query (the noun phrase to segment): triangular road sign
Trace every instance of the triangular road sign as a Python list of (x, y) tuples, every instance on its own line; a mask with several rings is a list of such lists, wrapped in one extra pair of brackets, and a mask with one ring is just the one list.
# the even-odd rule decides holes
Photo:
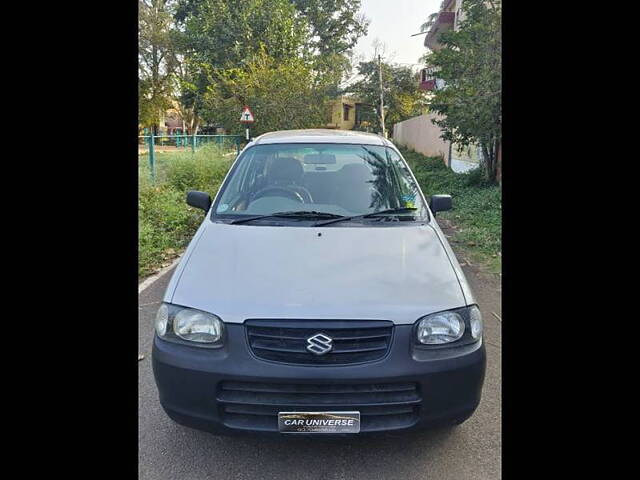
[(243, 123), (252, 123), (255, 121), (252, 113), (248, 106), (245, 106), (242, 111), (241, 116), (240, 122)]

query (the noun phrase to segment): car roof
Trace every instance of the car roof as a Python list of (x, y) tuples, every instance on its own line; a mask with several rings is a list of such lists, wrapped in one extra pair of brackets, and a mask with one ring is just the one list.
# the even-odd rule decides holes
[(305, 129), (301, 130), (285, 130), (266, 133), (254, 139), (252, 143), (255, 145), (289, 143), (331, 143), (352, 144), (369, 145), (394, 146), (390, 141), (379, 135), (371, 133), (347, 130), (317, 129)]

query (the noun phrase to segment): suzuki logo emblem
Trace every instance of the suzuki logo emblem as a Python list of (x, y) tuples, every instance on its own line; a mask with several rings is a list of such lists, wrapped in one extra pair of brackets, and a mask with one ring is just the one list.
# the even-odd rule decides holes
[(331, 351), (333, 347), (333, 340), (329, 337), (321, 333), (318, 333), (307, 339), (307, 345), (306, 349), (311, 352), (317, 355), (323, 355)]

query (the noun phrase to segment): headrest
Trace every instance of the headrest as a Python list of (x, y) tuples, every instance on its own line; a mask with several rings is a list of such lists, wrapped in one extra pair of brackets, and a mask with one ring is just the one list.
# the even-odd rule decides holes
[(339, 176), (343, 178), (352, 180), (361, 181), (369, 180), (371, 177), (371, 172), (369, 168), (361, 163), (352, 163), (344, 166), (339, 170)]
[(299, 181), (304, 173), (304, 170), (301, 162), (294, 158), (290, 157), (281, 157), (273, 159), (268, 171), (268, 177), (273, 181), (278, 181), (295, 182)]

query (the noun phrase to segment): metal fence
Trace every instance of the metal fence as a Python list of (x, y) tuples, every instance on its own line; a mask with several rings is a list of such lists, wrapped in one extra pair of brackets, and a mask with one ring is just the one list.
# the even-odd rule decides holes
[(223, 150), (227, 150), (230, 152), (240, 153), (242, 143), (246, 141), (244, 137), (240, 135), (189, 135), (178, 133), (171, 135), (142, 135), (138, 136), (138, 155), (148, 155), (148, 160), (152, 178), (155, 178), (156, 172), (156, 162), (158, 153), (185, 152), (195, 153), (200, 148), (204, 146), (214, 145)]

